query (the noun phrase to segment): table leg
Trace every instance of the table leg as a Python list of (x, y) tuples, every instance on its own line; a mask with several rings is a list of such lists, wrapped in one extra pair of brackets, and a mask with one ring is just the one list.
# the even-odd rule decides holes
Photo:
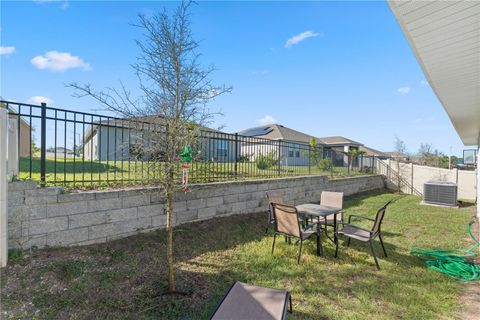
[(321, 234), (322, 232), (321, 227), (319, 222), (317, 225), (317, 255), (319, 256), (323, 256), (323, 248), (321, 238)]
[(338, 244), (337, 227), (337, 213), (335, 213), (334, 216), (334, 234), (335, 252), (335, 258), (339, 257), (338, 256)]

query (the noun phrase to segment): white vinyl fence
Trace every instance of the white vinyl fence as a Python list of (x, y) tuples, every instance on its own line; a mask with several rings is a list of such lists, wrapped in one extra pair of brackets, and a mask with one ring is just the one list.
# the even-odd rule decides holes
[[(399, 162), (392, 160), (379, 160), (389, 165), (391, 169), (399, 173), (400, 176), (416, 189), (421, 192), (423, 192), (423, 186), (425, 182), (432, 181), (449, 181), (457, 184), (458, 188), (458, 198), (461, 199), (476, 200), (476, 171), (470, 171), (454, 169), (445, 169), (433, 167), (417, 165), (410, 163)], [(409, 190), (402, 190), (403, 192), (410, 193)]]

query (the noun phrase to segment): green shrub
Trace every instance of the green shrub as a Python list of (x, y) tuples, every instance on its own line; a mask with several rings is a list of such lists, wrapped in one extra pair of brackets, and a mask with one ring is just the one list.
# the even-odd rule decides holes
[(320, 160), (318, 164), (318, 168), (323, 171), (327, 171), (331, 170), (333, 166), (332, 162), (330, 158), (327, 158)]
[(275, 158), (275, 153), (273, 150), (266, 155), (261, 154), (256, 158), (255, 163), (257, 168), (263, 170), (268, 169), (276, 165), (277, 164), (277, 160)]
[(64, 261), (58, 261), (52, 262), (50, 266), (52, 271), (55, 271), (60, 279), (67, 281), (70, 281), (81, 276), (84, 272), (86, 268), (86, 263), (82, 261), (78, 260), (66, 260)]
[(8, 254), (8, 260), (9, 260), (11, 264), (15, 264), (23, 262), (24, 258), (24, 255), (22, 250), (16, 249), (9, 249)]

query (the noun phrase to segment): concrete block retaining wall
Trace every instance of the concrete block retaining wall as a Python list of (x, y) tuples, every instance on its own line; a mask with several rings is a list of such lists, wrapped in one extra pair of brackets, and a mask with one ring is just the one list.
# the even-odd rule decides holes
[[(62, 187), (38, 188), (35, 182), (11, 182), (8, 187), (9, 248), (16, 247), (28, 248), (34, 246), (40, 248), (46, 247), (80, 245), (104, 242), (123, 237), (162, 228), (166, 226), (165, 202), (158, 188), (149, 188), (115, 191), (105, 191), (74, 193), (63, 193)], [(175, 193), (175, 225), (208, 219), (214, 217), (265, 211), (267, 204), (265, 190), (281, 190), (284, 194), (286, 202), (295, 204), (318, 201), (321, 190), (342, 191), (347, 195), (384, 188), (384, 176), (376, 175), (332, 180), (322, 176), (315, 176), (205, 184), (201, 185), (193, 185), (188, 193), (179, 192)]]

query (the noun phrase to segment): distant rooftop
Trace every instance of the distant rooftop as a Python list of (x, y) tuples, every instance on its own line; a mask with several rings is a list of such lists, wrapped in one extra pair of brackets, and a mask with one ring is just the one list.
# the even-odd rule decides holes
[(271, 124), (246, 129), (237, 133), (244, 136), (263, 138), (275, 140), (284, 140), (305, 143), (309, 143), (312, 137), (316, 140), (317, 144), (324, 144), (320, 139), (302, 132), (285, 127), (279, 124)]
[(330, 145), (348, 145), (359, 146), (363, 146), (363, 144), (359, 142), (346, 138), (342, 136), (333, 136), (329, 137), (322, 137), (318, 138), (325, 144)]

